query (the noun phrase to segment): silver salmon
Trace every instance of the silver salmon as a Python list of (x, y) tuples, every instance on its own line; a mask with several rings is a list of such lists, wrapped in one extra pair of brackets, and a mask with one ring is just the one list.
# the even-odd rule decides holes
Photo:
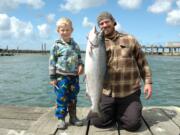
[(106, 56), (105, 43), (103, 34), (102, 30), (101, 32), (97, 32), (96, 27), (93, 27), (89, 34), (87, 38), (87, 43), (85, 59), (85, 68), (86, 86), (86, 93), (90, 99), (92, 104), (88, 116), (91, 115), (93, 116), (96, 115), (100, 116), (99, 104), (102, 92), (104, 79), (106, 70)]

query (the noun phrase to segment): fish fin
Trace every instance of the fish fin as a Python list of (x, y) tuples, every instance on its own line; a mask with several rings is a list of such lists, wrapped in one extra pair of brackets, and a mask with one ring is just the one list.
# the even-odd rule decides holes
[(91, 118), (100, 117), (100, 113), (96, 112), (93, 112), (90, 110), (87, 116), (87, 120), (90, 120)]
[(88, 93), (86, 91), (86, 95), (85, 93), (86, 97), (88, 97), (90, 100), (90, 97)]
[(92, 49), (93, 51), (93, 47), (91, 45), (90, 49), (89, 54), (92, 58), (93, 53)]
[(83, 79), (83, 83), (86, 79), (86, 75), (84, 75)]

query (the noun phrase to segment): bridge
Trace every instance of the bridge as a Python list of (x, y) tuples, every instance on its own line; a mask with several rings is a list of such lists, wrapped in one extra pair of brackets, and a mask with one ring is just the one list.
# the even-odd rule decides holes
[(180, 55), (180, 46), (158, 46), (154, 45), (156, 46), (142, 46), (142, 50), (147, 54), (151, 54), (154, 55), (152, 54), (159, 55)]

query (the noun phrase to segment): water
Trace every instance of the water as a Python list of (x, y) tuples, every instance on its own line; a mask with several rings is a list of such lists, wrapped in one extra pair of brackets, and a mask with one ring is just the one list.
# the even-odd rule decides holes
[[(49, 84), (48, 67), (48, 55), (34, 54), (28, 54), (24, 55), (20, 55), (9, 57), (0, 57), (0, 104), (13, 105), (33, 106), (37, 106), (50, 107), (55, 105), (55, 95), (52, 88)], [(141, 98), (144, 105), (148, 106), (153, 105), (175, 105), (180, 106), (180, 67), (180, 57), (170, 56), (148, 56), (148, 61), (152, 69), (153, 77), (153, 95), (151, 100), (145, 100), (143, 93)], [(80, 92), (78, 96), (78, 106), (89, 106), (90, 104), (88, 99), (85, 95), (85, 85), (83, 81), (83, 75), (80, 78), (80, 84), (81, 88)]]

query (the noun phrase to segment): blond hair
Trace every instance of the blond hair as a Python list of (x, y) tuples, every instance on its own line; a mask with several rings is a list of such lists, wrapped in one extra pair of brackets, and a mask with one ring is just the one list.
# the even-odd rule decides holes
[(72, 23), (72, 22), (69, 18), (63, 17), (59, 19), (56, 23), (57, 29), (57, 33), (59, 29), (59, 27), (61, 27), (63, 25), (69, 25), (73, 30)]

